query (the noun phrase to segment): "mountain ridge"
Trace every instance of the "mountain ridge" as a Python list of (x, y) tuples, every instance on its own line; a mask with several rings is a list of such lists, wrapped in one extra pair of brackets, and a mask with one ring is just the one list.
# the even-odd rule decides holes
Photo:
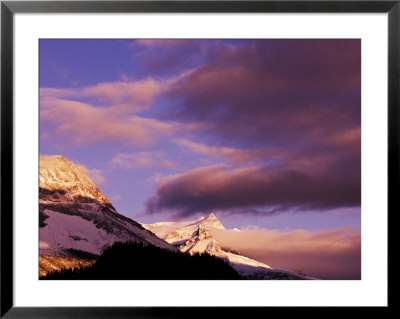
[[(238, 252), (233, 250), (228, 247), (223, 247), (212, 237), (212, 229), (218, 229), (227, 230), (213, 212), (206, 217), (202, 216), (195, 220), (183, 222), (160, 222), (152, 224), (142, 224), (143, 227), (151, 231), (156, 235), (178, 248), (181, 252), (188, 253), (192, 255), (205, 253), (216, 256), (228, 261), (233, 268), (241, 275), (247, 278), (256, 279), (309, 279), (294, 272), (278, 269), (274, 269), (270, 266), (266, 264), (242, 255)], [(236, 227), (232, 231), (240, 231)]]
[(41, 275), (47, 271), (56, 269), (62, 265), (69, 265), (73, 267), (84, 267), (95, 262), (96, 258), (109, 248), (117, 243), (136, 243), (191, 255), (200, 255), (205, 254), (223, 259), (242, 277), (250, 279), (307, 279), (297, 274), (285, 271), (273, 269), (268, 265), (241, 255), (228, 247), (221, 247), (212, 235), (212, 229), (226, 230), (226, 229), (213, 212), (206, 217), (203, 216), (195, 220), (187, 222), (161, 222), (153, 224), (141, 224), (123, 215), (119, 214), (110, 201), (101, 191), (89, 176), (88, 171), (84, 166), (70, 162), (63, 156), (40, 156), (39, 185), (39, 255), (43, 258), (39, 259)]

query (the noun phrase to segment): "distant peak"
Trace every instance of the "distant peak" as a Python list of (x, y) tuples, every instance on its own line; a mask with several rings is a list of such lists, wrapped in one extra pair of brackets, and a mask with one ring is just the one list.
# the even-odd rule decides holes
[(213, 219), (219, 220), (218, 219), (214, 213), (212, 211), (207, 217), (206, 219), (210, 219), (208, 220)]
[(205, 223), (210, 226), (217, 228), (225, 229), (225, 228), (219, 220), (214, 213), (210, 213), (204, 220), (202, 223)]

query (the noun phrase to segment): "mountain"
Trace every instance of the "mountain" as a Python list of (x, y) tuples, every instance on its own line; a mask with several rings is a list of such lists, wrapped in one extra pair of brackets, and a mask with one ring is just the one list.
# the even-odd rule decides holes
[[(221, 247), (219, 243), (212, 237), (212, 229), (226, 229), (218, 219), (214, 213), (210, 213), (206, 218), (203, 216), (196, 220), (185, 222), (160, 222), (152, 224), (142, 224), (143, 227), (151, 231), (156, 235), (177, 248), (182, 252), (188, 253), (191, 255), (206, 253), (224, 259), (241, 275), (249, 279), (308, 279), (308, 278), (296, 273), (289, 271), (277, 269), (273, 269), (268, 265), (242, 255), (238, 252), (233, 250), (228, 247)], [(232, 231), (241, 231), (236, 228)]]
[[(62, 156), (40, 156), (39, 183), (39, 256), (51, 256), (64, 257), (64, 261), (80, 259), (92, 260), (99, 256), (105, 248), (109, 247), (116, 242), (126, 242), (131, 241), (155, 246), (177, 252), (176, 248), (147, 230), (138, 223), (118, 213), (110, 201), (99, 189), (89, 176), (86, 168), (70, 162)], [(44, 267), (49, 264), (48, 268), (55, 267), (52, 258), (42, 258)]]
[[(123, 267), (124, 275), (132, 279), (148, 270), (150, 276), (158, 276), (162, 278), (217, 278), (232, 278), (239, 275), (252, 279), (305, 279), (305, 277), (286, 271), (273, 269), (268, 265), (246, 257), (227, 247), (221, 247), (212, 235), (212, 229), (226, 229), (213, 213), (190, 222), (162, 222), (154, 224), (141, 224), (118, 213), (110, 201), (100, 190), (90, 177), (87, 169), (69, 161), (62, 156), (40, 156), (39, 185), (39, 276), (44, 276), (50, 272), (64, 268), (72, 268), (71, 273), (88, 274), (101, 268), (100, 274), (113, 269), (123, 269), (114, 263), (131, 262)], [(114, 246), (122, 241), (126, 246)], [(108, 251), (108, 259), (102, 255)], [(165, 261), (159, 264), (162, 255)], [(163, 271), (167, 268), (168, 262), (170, 267), (167, 272)], [(139, 275), (135, 273), (134, 269), (140, 270)], [(100, 259), (103, 263), (96, 267)], [(129, 251), (128, 256), (123, 253)], [(199, 266), (203, 273), (199, 272)]]

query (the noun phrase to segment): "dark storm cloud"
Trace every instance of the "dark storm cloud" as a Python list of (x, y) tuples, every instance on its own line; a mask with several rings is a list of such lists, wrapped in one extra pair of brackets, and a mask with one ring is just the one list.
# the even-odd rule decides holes
[[(158, 212), (165, 210), (175, 211), (182, 217), (206, 211), (223, 210), (232, 213), (249, 213), (268, 214), (285, 211), (310, 210), (324, 211), (341, 207), (352, 207), (360, 205), (361, 197), (360, 180), (361, 174), (358, 163), (337, 163), (325, 162), (321, 159), (302, 167), (282, 168), (275, 170), (268, 167), (254, 167), (234, 169), (229, 169), (222, 165), (197, 168), (183, 174), (166, 177), (158, 182), (157, 189), (157, 194), (147, 201), (147, 208), (149, 213)], [(254, 209), (254, 207), (265, 207), (262, 209)]]
[[(324, 211), (337, 208), (359, 206), (361, 194), (361, 45), (359, 40), (263, 40), (242, 42), (240, 46), (220, 46), (209, 54), (209, 61), (172, 85), (167, 92), (172, 104), (169, 116), (184, 122), (207, 123), (201, 137), (209, 136), (214, 145), (205, 145), (184, 140), (186, 148), (205, 155), (246, 159), (250, 164), (256, 157), (258, 165), (244, 168), (231, 168), (221, 165), (193, 169), (182, 174), (163, 178), (157, 186), (157, 193), (147, 201), (147, 212), (172, 210), (181, 215), (189, 215), (204, 211), (219, 210), (234, 212), (254, 212), (265, 214), (283, 211), (312, 210)], [(279, 149), (279, 154), (269, 154), (268, 149)], [(259, 155), (268, 154), (263, 162)], [(267, 162), (274, 157), (276, 163)]]
[(213, 124), (211, 132), (231, 142), (246, 144), (306, 144), (308, 138), (316, 134), (322, 137), (327, 136), (341, 129), (348, 129), (360, 124), (360, 40), (267, 40), (265, 41), (247, 41), (240, 47), (222, 46), (211, 54), (210, 61), (180, 81), (170, 89), (169, 95), (175, 103), (173, 117), (183, 120), (204, 121)]

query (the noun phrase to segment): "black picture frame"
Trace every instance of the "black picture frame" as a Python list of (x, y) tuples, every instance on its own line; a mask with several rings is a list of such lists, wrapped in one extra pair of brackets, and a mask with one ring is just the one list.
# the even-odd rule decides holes
[[(182, 317), (186, 318), (199, 316), (216, 317), (226, 316), (228, 312), (250, 318), (254, 316), (253, 312), (258, 311), (263, 317), (267, 314), (264, 307), (243, 307), (233, 308), (217, 307), (212, 309), (208, 307), (124, 307), (120, 308), (100, 307), (70, 307), (58, 308), (36, 307), (27, 308), (14, 306), (13, 297), (13, 148), (13, 17), (15, 13), (109, 13), (130, 12), (143, 13), (147, 12), (174, 13), (201, 13), (241, 12), (298, 13), (302, 12), (323, 13), (388, 13), (388, 158), (388, 220), (399, 211), (398, 189), (400, 185), (399, 160), (400, 79), (400, 0), (392, 1), (370, 1), (366, 0), (354, 1), (286, 1), (278, 0), (276, 1), (1, 1), (1, 266), (1, 317), (12, 318), (100, 318), (175, 318)], [(301, 317), (312, 308), (325, 311), (327, 307), (285, 307), (285, 313), (289, 311)], [(389, 289), (388, 307), (373, 307), (387, 312), (391, 307), (392, 296)], [(388, 245), (390, 252), (390, 237), (394, 231), (389, 229), (395, 225), (388, 221)], [(346, 307), (346, 313), (359, 315), (360, 309)], [(340, 306), (328, 310), (333, 314), (340, 310)], [(372, 313), (376, 310), (370, 308), (366, 310)], [(388, 252), (388, 266), (391, 260)], [(273, 307), (274, 312), (280, 307)]]

